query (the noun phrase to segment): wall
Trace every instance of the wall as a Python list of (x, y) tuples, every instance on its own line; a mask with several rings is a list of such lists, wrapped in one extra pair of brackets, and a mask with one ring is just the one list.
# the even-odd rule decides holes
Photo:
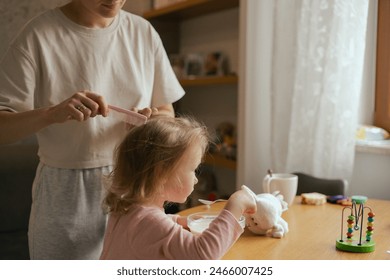
[[(349, 195), (364, 195), (370, 198), (385, 199), (390, 200), (390, 153), (380, 153), (357, 151), (356, 154), (353, 175), (348, 192)], [(388, 148), (390, 152), (390, 144)]]
[[(390, 199), (390, 144), (381, 151), (365, 150), (357, 148), (355, 156), (353, 176), (350, 183), (349, 195), (359, 194), (374, 198)], [(365, 67), (363, 82), (363, 88), (361, 96), (360, 116), (359, 121), (363, 124), (373, 124), (375, 92), (375, 71), (376, 43), (377, 1), (369, 1), (369, 21), (367, 29), (367, 40)]]
[(15, 34), (15, 30), (18, 30), (25, 24), (26, 20), (31, 18), (36, 15), (40, 12), (44, 10), (44, 8), (39, 1), (32, 2), (29, 0), (21, 0), (17, 1), (0, 1), (0, 15), (1, 13), (0, 22), (0, 56), (2, 56), (8, 47), (9, 43), (12, 39)]

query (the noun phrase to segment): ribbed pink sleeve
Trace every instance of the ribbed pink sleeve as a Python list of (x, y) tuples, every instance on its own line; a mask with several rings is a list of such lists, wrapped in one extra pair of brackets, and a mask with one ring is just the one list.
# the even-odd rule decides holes
[(107, 227), (103, 251), (100, 259), (139, 259), (143, 260), (152, 259), (176, 259), (180, 260), (189, 259), (219, 259), (225, 254), (238, 238), (242, 234), (243, 230), (234, 216), (228, 210), (222, 210), (220, 214), (201, 235), (197, 236), (184, 229), (173, 221), (171, 217), (167, 215), (160, 209), (152, 207), (133, 206), (127, 214), (122, 216), (111, 216)]

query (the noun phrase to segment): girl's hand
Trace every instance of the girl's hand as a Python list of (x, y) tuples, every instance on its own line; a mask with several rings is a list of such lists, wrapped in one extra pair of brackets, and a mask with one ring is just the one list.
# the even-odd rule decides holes
[(141, 109), (136, 108), (132, 108), (132, 112), (133, 111), (137, 112), (147, 117), (148, 118), (152, 118), (156, 116), (167, 116), (174, 117), (175, 115), (174, 109), (172, 104), (167, 104), (158, 107), (154, 107), (150, 108), (148, 107)]
[(180, 216), (178, 217), (176, 222), (184, 228), (186, 229), (190, 229), (188, 227), (187, 221), (187, 217), (185, 216)]
[(152, 108), (147, 107), (145, 108), (144, 108), (140, 110), (136, 108), (133, 108), (132, 111), (134, 111), (143, 115), (147, 117), (148, 119), (155, 115), (157, 115), (159, 111), (158, 110), (158, 109), (154, 107)]
[(255, 199), (251, 194), (244, 190), (239, 190), (237, 191), (231, 195), (226, 205), (225, 204), (225, 209), (229, 210), (238, 220), (244, 213), (250, 214), (254, 214), (257, 210), (257, 207)]

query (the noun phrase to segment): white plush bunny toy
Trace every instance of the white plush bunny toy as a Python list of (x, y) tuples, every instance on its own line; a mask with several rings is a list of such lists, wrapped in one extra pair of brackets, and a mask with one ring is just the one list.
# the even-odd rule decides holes
[(255, 214), (244, 214), (246, 219), (246, 223), (249, 230), (255, 234), (271, 236), (275, 238), (282, 238), (288, 231), (288, 223), (281, 217), (282, 213), (288, 209), (288, 204), (283, 200), (283, 196), (277, 192), (271, 193), (266, 193), (256, 194), (250, 189), (244, 185), (240, 188), (247, 191), (255, 198), (257, 206), (257, 210)]

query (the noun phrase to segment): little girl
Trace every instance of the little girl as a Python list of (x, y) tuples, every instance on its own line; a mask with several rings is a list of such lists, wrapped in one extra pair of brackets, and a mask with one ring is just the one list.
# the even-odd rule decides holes
[(256, 206), (254, 198), (246, 192), (241, 190), (232, 194), (225, 207), (219, 215), (201, 235), (196, 236), (187, 230), (186, 217), (165, 214), (163, 206), (167, 202), (183, 203), (191, 193), (197, 180), (195, 173), (208, 146), (209, 137), (206, 128), (194, 120), (186, 118), (157, 117), (149, 120), (146, 124), (138, 127), (132, 128), (116, 151), (116, 164), (111, 177), (111, 183), (104, 201), (110, 215), (104, 241), (104, 246), (100, 259), (137, 259), (141, 260), (152, 259), (218, 259), (222, 257), (243, 232), (238, 220), (244, 212), (251, 213), (256, 212)]

